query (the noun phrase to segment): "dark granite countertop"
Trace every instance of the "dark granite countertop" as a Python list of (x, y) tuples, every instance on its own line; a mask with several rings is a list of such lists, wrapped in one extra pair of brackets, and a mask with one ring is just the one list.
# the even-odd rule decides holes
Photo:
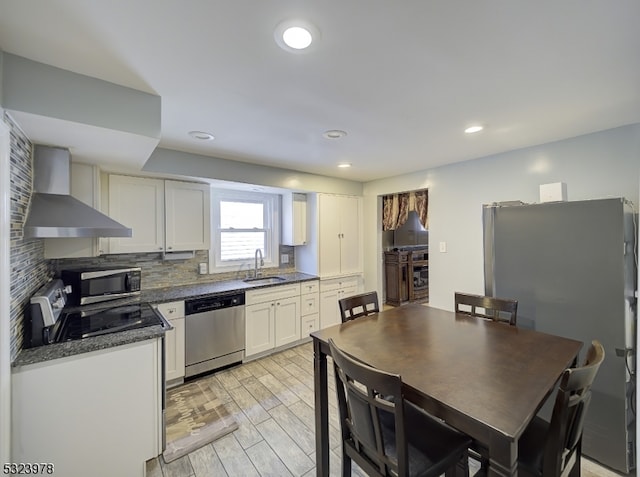
[(162, 288), (142, 290), (140, 300), (146, 302), (154, 304), (159, 303), (180, 300), (195, 297), (199, 297), (244, 291), (260, 288), (303, 282), (313, 280), (318, 280), (317, 276), (295, 272), (276, 275), (285, 279), (276, 284), (257, 284), (254, 282), (246, 282), (242, 280), (232, 280), (193, 284)]
[[(67, 342), (54, 344), (21, 350), (12, 364), (13, 367), (25, 366), (56, 359), (114, 347), (145, 340), (154, 339), (162, 336), (169, 329), (158, 325)], [(145, 302), (153, 304), (181, 300), (194, 297), (201, 297), (243, 291), (271, 286), (283, 285), (319, 279), (315, 276), (297, 272), (277, 275), (285, 279), (277, 284), (259, 284), (240, 280), (214, 281), (207, 283), (188, 284), (171, 287), (143, 290), (139, 297), (111, 302), (114, 306), (119, 305), (140, 302)], [(104, 303), (92, 307), (104, 306)]]
[(79, 340), (58, 343), (21, 350), (12, 364), (13, 368), (35, 364), (56, 359), (100, 350), (146, 340), (153, 339), (163, 336), (167, 330), (159, 325), (154, 326), (98, 336)]

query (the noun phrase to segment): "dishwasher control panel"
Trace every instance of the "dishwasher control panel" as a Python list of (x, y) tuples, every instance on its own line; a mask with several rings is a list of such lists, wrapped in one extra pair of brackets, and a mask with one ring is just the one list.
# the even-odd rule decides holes
[(245, 305), (245, 293), (236, 293), (228, 295), (218, 295), (193, 299), (189, 299), (185, 301), (185, 315), (200, 313), (237, 306)]

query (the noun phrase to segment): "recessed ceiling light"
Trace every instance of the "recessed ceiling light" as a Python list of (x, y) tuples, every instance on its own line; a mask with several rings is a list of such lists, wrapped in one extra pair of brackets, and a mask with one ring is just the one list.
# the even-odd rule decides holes
[(191, 131), (188, 133), (192, 138), (205, 141), (212, 140), (214, 139), (214, 137), (211, 133), (200, 131)]
[(299, 20), (287, 20), (279, 24), (275, 29), (274, 36), (276, 43), (284, 50), (290, 52), (299, 53), (307, 51), (319, 38), (319, 32), (316, 27), (308, 22)]
[(288, 28), (284, 31), (282, 36), (285, 43), (290, 47), (296, 49), (304, 49), (308, 47), (312, 43), (313, 39), (311, 33), (303, 27), (294, 26)]
[(342, 163), (337, 165), (339, 166), (337, 167), (342, 168), (349, 168), (353, 165), (350, 163)]
[(347, 135), (347, 132), (346, 132), (342, 130), (336, 130), (338, 129), (334, 130), (328, 130), (323, 133), (323, 137), (327, 138), (328, 139), (338, 139), (342, 138)]
[(483, 130), (483, 126), (477, 125), (473, 126), (471, 126), (465, 129), (464, 132), (468, 134), (470, 134), (478, 132)]

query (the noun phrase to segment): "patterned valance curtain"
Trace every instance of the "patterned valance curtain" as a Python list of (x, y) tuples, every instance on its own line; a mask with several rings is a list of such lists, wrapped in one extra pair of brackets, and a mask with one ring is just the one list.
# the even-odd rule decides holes
[(394, 230), (403, 225), (407, 220), (409, 211), (415, 210), (423, 227), (427, 228), (428, 222), (428, 192), (427, 189), (383, 196), (383, 230)]

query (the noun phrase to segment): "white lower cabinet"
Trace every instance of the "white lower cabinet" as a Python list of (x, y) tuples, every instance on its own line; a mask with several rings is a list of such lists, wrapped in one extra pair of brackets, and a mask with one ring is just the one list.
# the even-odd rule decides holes
[(245, 356), (250, 357), (299, 340), (300, 336), (300, 283), (246, 291), (245, 299)]
[(320, 328), (323, 329), (330, 326), (341, 323), (340, 311), (338, 301), (343, 298), (354, 295), (360, 292), (361, 288), (359, 276), (351, 276), (320, 281)]
[(16, 368), (12, 372), (12, 406), (11, 461), (27, 463), (52, 463), (54, 467), (52, 474), (63, 476), (78, 476), (89, 475), (97, 477), (130, 476), (145, 476), (145, 461), (162, 453), (162, 379), (160, 338), (149, 340)]
[(245, 306), (245, 356), (249, 356), (257, 354), (273, 349), (275, 346), (275, 325), (274, 321), (275, 315), (275, 303), (271, 302), (267, 302)]
[(157, 309), (170, 324), (174, 328), (165, 333), (165, 375), (168, 388), (180, 384), (184, 381), (185, 373), (185, 324), (184, 301), (171, 302), (158, 304)]

